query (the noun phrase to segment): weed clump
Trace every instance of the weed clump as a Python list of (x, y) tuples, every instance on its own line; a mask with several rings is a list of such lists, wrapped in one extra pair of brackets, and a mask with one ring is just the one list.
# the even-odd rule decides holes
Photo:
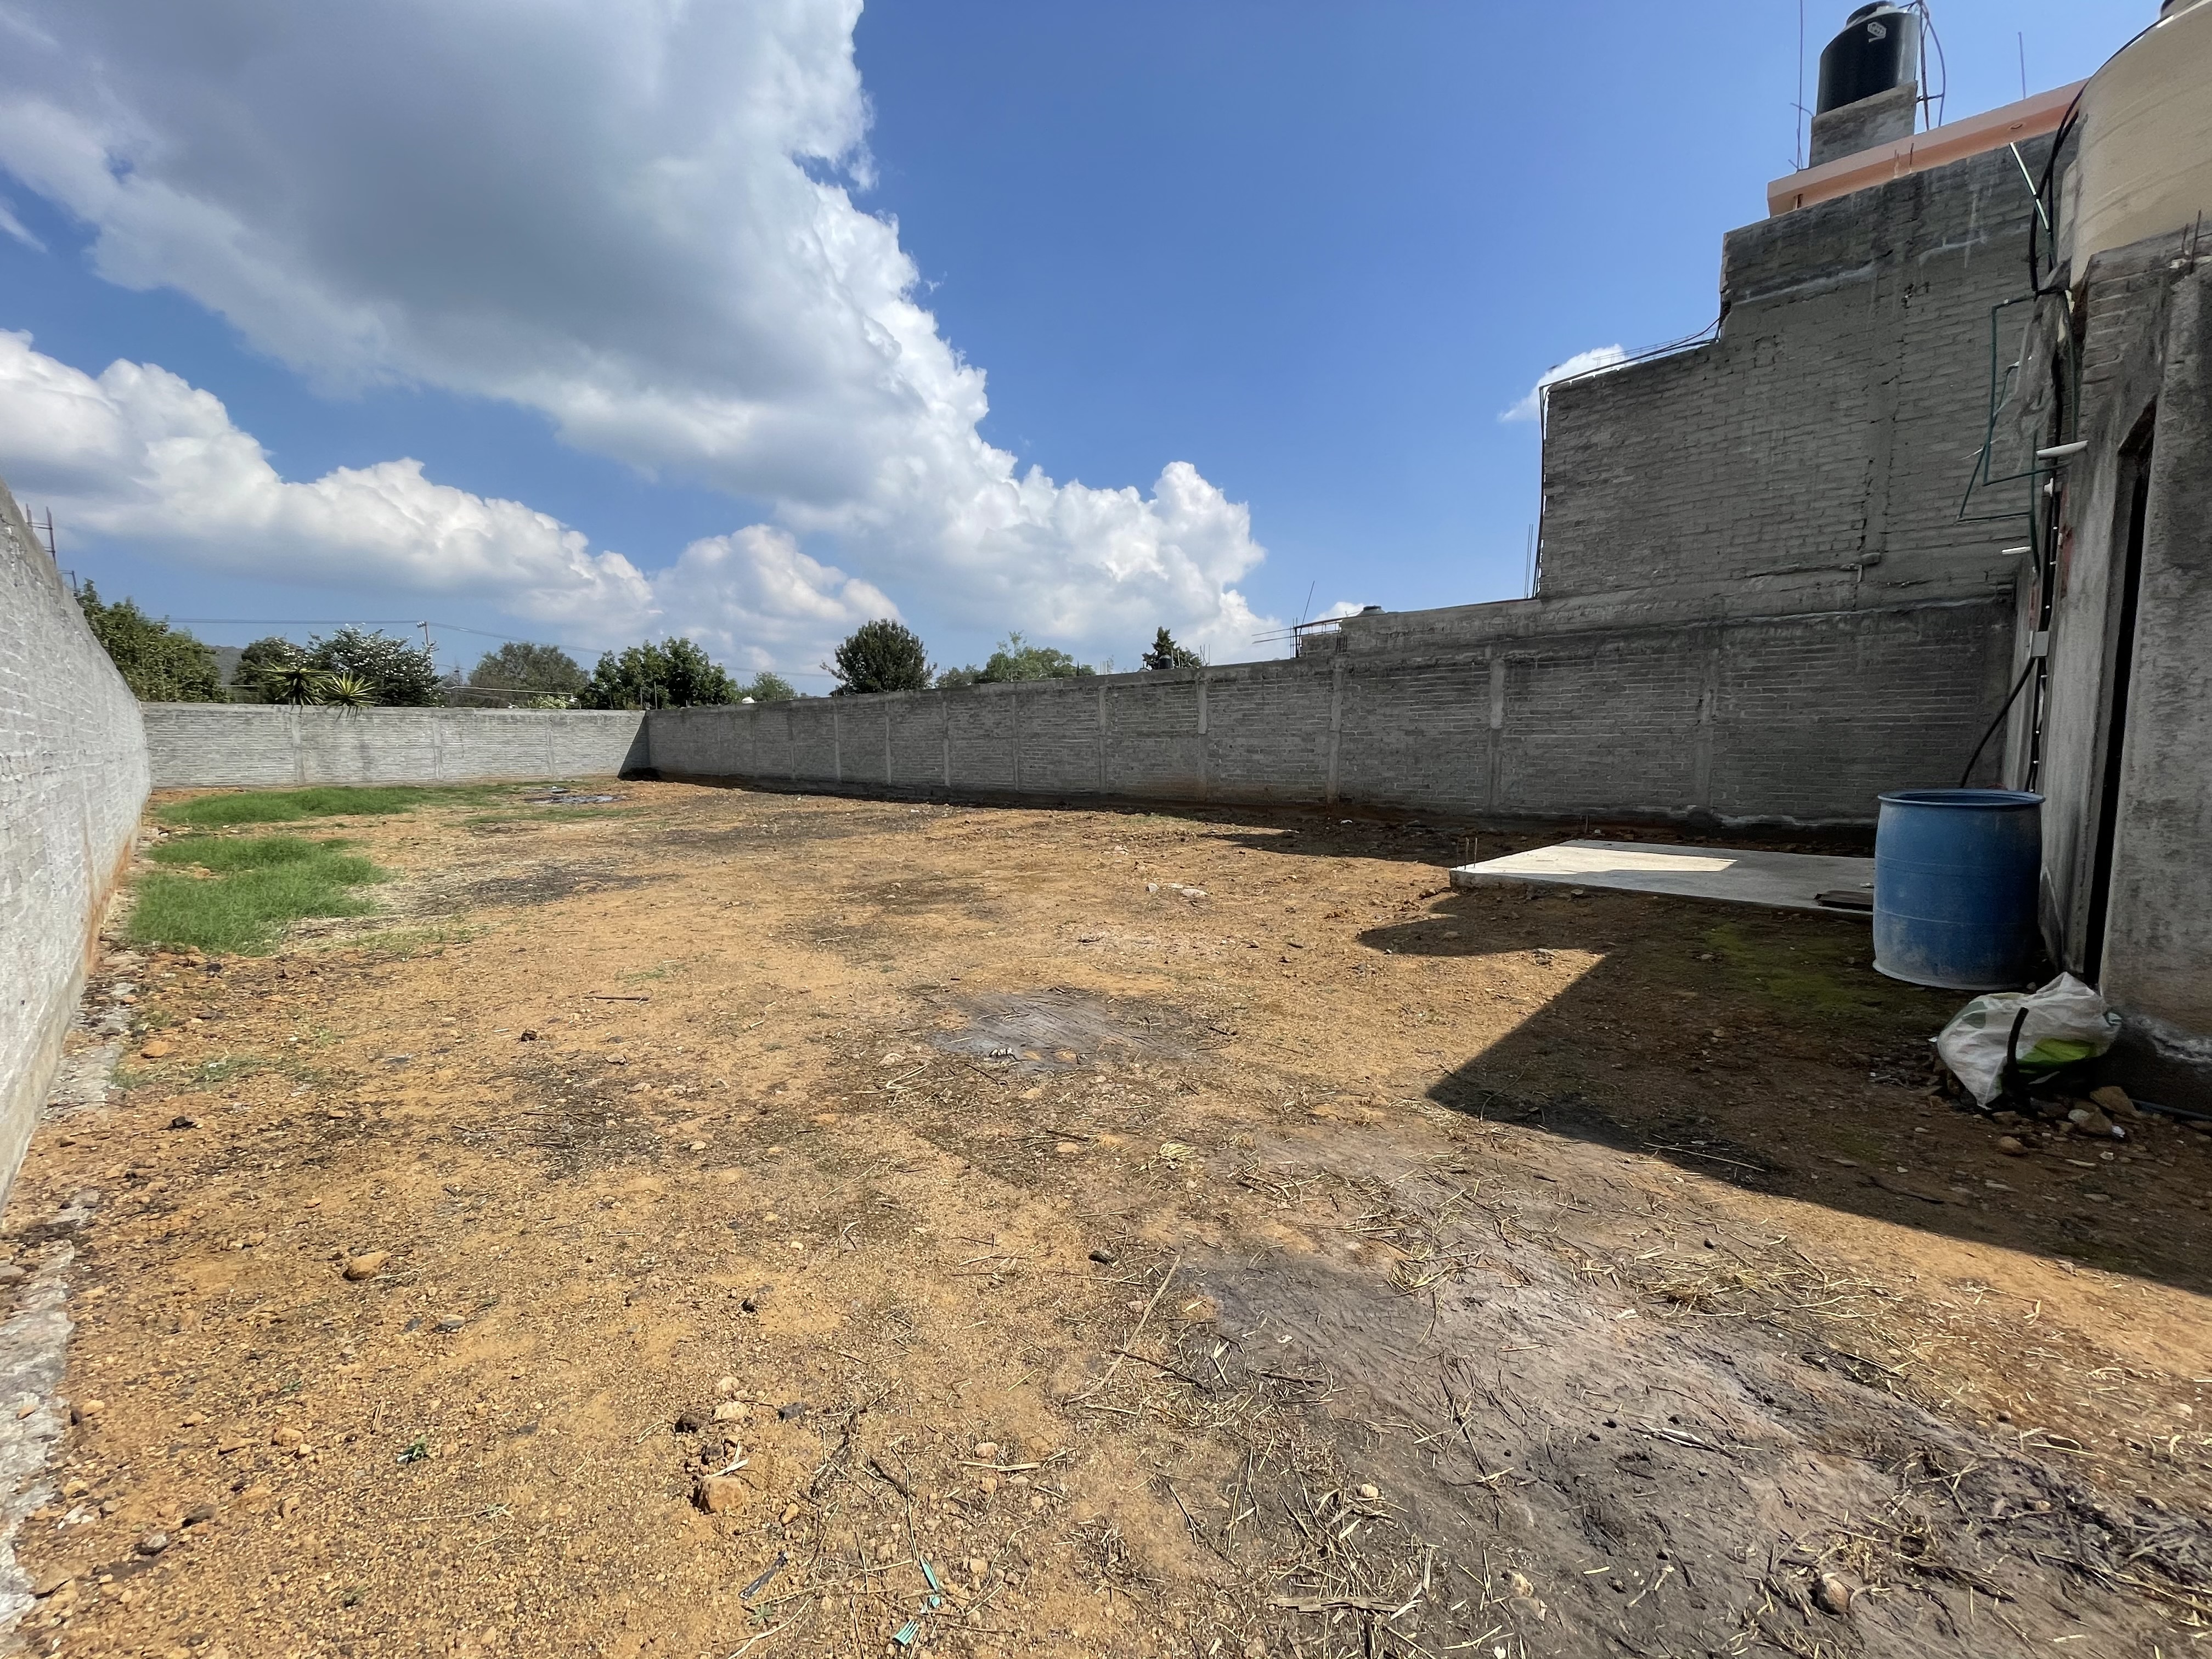
[(308, 818), (342, 816), (380, 816), (407, 811), (428, 804), (465, 804), (495, 797), (507, 792), (476, 786), (330, 786), (288, 790), (250, 791), (203, 796), (162, 808), (157, 815), (164, 824), (191, 828), (211, 828), (252, 823), (295, 822)]
[(240, 954), (264, 954), (274, 946), (289, 923), (300, 918), (350, 916), (371, 913), (375, 906), (352, 890), (389, 878), (388, 874), (365, 857), (346, 851), (350, 842), (279, 835), (247, 837), (189, 836), (157, 845), (149, 855), (161, 868), (140, 879), (128, 933), (139, 943)]

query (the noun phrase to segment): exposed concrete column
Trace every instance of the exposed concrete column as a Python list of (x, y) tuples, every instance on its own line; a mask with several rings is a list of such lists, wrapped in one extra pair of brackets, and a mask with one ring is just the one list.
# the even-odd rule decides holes
[(1207, 677), (1206, 668), (1200, 667), (1195, 675), (1196, 730), (1198, 734), (1200, 799), (1204, 800), (1210, 798), (1210, 766), (1208, 728)]
[(1339, 762), (1340, 745), (1345, 664), (1341, 653), (1337, 653), (1333, 659), (1330, 708), (1327, 755), (1326, 803), (1334, 805), (1339, 798)]
[(1489, 708), (1486, 726), (1486, 807), (1493, 812), (1500, 808), (1503, 732), (1505, 725), (1507, 662), (1503, 653), (1494, 649), (1486, 652), (1488, 673)]
[(1108, 694), (1106, 686), (1102, 683), (1097, 689), (1097, 788), (1101, 794), (1109, 793), (1109, 740)]
[(2153, 1019), (2171, 1059), (2185, 1059), (2212, 1078), (2212, 655), (2204, 647), (2212, 623), (2212, 270), (2202, 269), (2173, 283), (2148, 481), (2148, 493), (2101, 987), (2123, 1013)]
[(1911, 276), (1895, 244), (1884, 238), (1875, 249), (1869, 306), (1882, 319), (1873, 341), (1877, 353), (1867, 365), (1870, 379), (1869, 445), (1857, 566), (1853, 576), (1854, 586), (1864, 581), (1866, 567), (1881, 563), (1887, 549), (1892, 486), (1902, 381), (1905, 374), (1906, 337)]

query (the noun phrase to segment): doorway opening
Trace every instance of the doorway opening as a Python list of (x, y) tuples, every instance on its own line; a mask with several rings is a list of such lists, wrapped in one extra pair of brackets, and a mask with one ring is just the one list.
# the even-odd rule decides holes
[(2129, 700), (2146, 533), (2155, 406), (2143, 416), (2122, 452), (2119, 499), (2123, 550), (2107, 658), (2109, 670), (2088, 908), (2084, 939), (2082, 977), (2093, 985), (2100, 983), (2112, 889), (2112, 868), (2120, 802)]

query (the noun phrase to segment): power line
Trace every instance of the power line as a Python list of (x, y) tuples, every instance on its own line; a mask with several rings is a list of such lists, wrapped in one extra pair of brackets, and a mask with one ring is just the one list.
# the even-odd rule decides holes
[[(426, 625), (422, 618), (392, 619), (331, 618), (315, 619), (188, 618), (169, 617), (165, 620), (181, 625), (210, 625), (264, 627), (319, 626), (392, 627), (412, 629)], [(538, 643), (533, 641), (432, 619), (428, 625), (434, 628), (484, 636), (515, 643)]]

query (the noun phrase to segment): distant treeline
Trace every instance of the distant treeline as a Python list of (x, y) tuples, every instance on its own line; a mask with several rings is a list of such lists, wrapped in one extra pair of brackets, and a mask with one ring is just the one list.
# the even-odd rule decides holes
[[(106, 604), (88, 581), (77, 595), (88, 623), (136, 696), (147, 702), (240, 702), (358, 708), (452, 706), (547, 708), (644, 709), (786, 701), (801, 694), (770, 669), (741, 680), (714, 660), (695, 641), (678, 636), (603, 653), (590, 672), (558, 646), (514, 641), (486, 653), (467, 674), (439, 675), (429, 646), (349, 624), (302, 645), (276, 635), (256, 640), (240, 650), (227, 677), (216, 651), (182, 628), (148, 617), (130, 599)], [(900, 622), (884, 619), (865, 623), (841, 643), (825, 669), (837, 681), (832, 696), (1084, 677), (1100, 672), (1056, 648), (1033, 645), (1012, 632), (982, 665), (937, 669), (917, 635)], [(1140, 660), (1146, 670), (1197, 666), (1201, 659), (1161, 628)]]

